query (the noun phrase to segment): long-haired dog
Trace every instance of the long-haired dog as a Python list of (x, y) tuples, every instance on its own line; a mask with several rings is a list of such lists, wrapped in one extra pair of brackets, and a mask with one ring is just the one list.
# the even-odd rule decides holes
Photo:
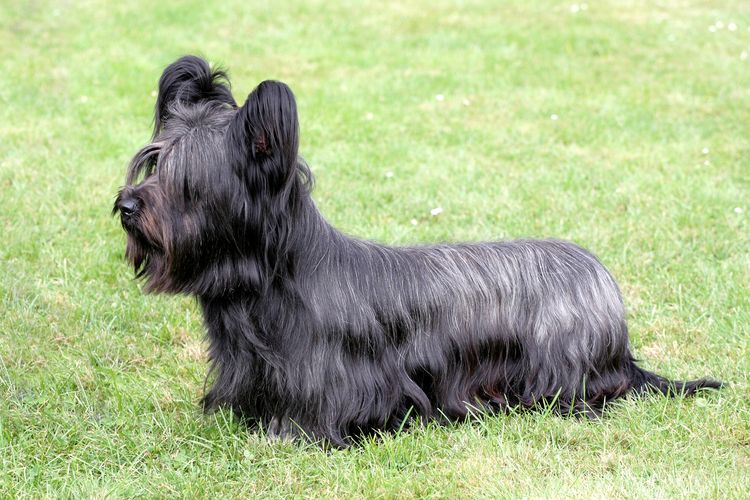
[(213, 385), (202, 401), (207, 411), (223, 405), (278, 436), (304, 435), (343, 447), (361, 434), (398, 428), (411, 416), (449, 420), (464, 419), (473, 408), (487, 410), (552, 404), (559, 410), (596, 416), (608, 402), (630, 393), (691, 394), (702, 388), (719, 388), (720, 382), (704, 379), (687, 382), (671, 381), (637, 366), (630, 349), (623, 302), (615, 280), (595, 256), (572, 243), (552, 240), (526, 240), (429, 246), (391, 247), (346, 236), (327, 223), (311, 199), (311, 173), (298, 154), (298, 120), (295, 98), (285, 83), (262, 81), (240, 108), (233, 99), (226, 74), (197, 57), (185, 56), (167, 67), (160, 79), (152, 141), (135, 155), (115, 205), (128, 236), (126, 254), (148, 291), (196, 295), (202, 309), (210, 343)]

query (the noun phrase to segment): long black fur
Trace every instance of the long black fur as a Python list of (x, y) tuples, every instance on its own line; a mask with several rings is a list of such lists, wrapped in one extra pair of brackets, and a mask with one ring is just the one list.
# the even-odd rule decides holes
[(185, 56), (166, 68), (159, 82), (153, 141), (134, 156), (115, 207), (128, 234), (126, 255), (151, 292), (194, 294), (199, 300), (208, 332), (213, 385), (202, 401), (207, 411), (224, 405), (276, 435), (304, 435), (343, 447), (364, 433), (401, 427), (408, 415), (447, 420), (464, 419), (473, 407), (490, 410), (552, 402), (561, 410), (597, 415), (605, 403), (630, 393), (693, 394), (697, 389), (721, 387), (719, 382), (704, 379), (687, 382), (670, 381), (637, 366), (631, 353), (621, 295), (613, 278), (595, 256), (570, 242), (550, 240), (529, 240), (394, 248), (345, 236), (327, 223), (312, 202), (310, 170), (298, 156), (299, 129), (295, 97), (285, 84), (271, 80), (261, 83), (238, 109), (231, 94), (226, 73), (212, 70), (201, 58)]

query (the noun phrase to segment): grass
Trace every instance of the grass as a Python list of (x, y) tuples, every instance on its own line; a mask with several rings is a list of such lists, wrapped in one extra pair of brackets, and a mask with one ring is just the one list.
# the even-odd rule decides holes
[[(750, 9), (744, 1), (601, 1), (575, 13), (559, 2), (406, 2), (360, 4), (241, 2), (16, 2), (0, 1), (0, 233), (0, 497), (156, 496), (513, 497), (522, 496), (743, 497), (750, 491), (750, 134)], [(123, 261), (124, 234), (108, 213), (129, 157), (148, 139), (156, 81), (163, 67), (183, 53), (199, 53), (230, 68), (238, 99), (264, 78), (286, 80), (298, 95), (302, 132), (301, 150), (317, 176), (316, 201), (329, 219), (347, 232), (395, 244), (522, 237), (556, 237), (574, 240), (597, 253), (620, 281), (628, 308), (634, 349), (648, 367), (676, 378), (710, 375), (730, 382), (728, 389), (693, 399), (625, 401), (598, 423), (539, 414), (500, 415), (453, 427), (426, 426), (343, 451), (326, 452), (309, 444), (270, 443), (222, 413), (205, 418), (196, 410), (206, 370), (201, 319), (195, 304), (187, 298), (143, 296)]]

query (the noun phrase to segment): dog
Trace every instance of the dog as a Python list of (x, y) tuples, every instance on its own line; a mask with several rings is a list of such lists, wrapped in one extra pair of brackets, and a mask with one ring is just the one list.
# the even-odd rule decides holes
[(148, 292), (194, 295), (200, 304), (208, 334), (211, 388), (201, 400), (206, 412), (224, 406), (274, 437), (304, 437), (344, 447), (365, 435), (399, 429), (415, 418), (445, 422), (464, 419), (476, 410), (489, 412), (552, 405), (557, 411), (598, 417), (606, 404), (625, 395), (652, 392), (689, 395), (700, 389), (722, 387), (717, 380), (672, 381), (639, 367), (632, 356), (621, 293), (613, 277), (594, 255), (569, 241), (521, 240), (424, 246), (392, 247), (343, 235), (324, 219), (311, 198), (312, 175), (298, 154), (299, 128), (295, 96), (286, 84), (276, 81), (260, 82), (241, 107), (234, 101), (226, 72), (195, 56), (184, 56), (166, 68), (159, 81), (152, 140), (134, 156), (114, 207), (127, 234), (126, 256)]

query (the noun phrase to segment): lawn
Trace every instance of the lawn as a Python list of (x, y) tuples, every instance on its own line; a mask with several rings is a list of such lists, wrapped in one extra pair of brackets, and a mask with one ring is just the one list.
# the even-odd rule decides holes
[[(750, 6), (746, 1), (607, 1), (576, 4), (553, 2), (395, 2), (391, 3), (269, 2), (22, 2), (0, 1), (0, 497), (163, 496), (201, 497), (310, 496), (447, 497), (589, 496), (598, 497), (744, 497), (750, 492)], [(311, 444), (268, 441), (224, 413), (204, 417), (196, 405), (204, 389), (206, 358), (200, 312), (189, 297), (145, 296), (124, 261), (124, 233), (109, 212), (130, 156), (149, 139), (157, 78), (165, 66), (184, 53), (198, 53), (229, 68), (239, 101), (262, 79), (287, 81), (297, 95), (302, 130), (301, 152), (316, 174), (315, 201), (329, 220), (348, 233), (393, 244), (540, 237), (571, 239), (596, 253), (619, 280), (626, 301), (634, 351), (646, 367), (678, 379), (709, 375), (729, 382), (727, 389), (690, 399), (649, 398), (618, 403), (598, 422), (535, 413), (486, 416), (451, 428), (428, 425), (341, 451), (325, 451)]]

